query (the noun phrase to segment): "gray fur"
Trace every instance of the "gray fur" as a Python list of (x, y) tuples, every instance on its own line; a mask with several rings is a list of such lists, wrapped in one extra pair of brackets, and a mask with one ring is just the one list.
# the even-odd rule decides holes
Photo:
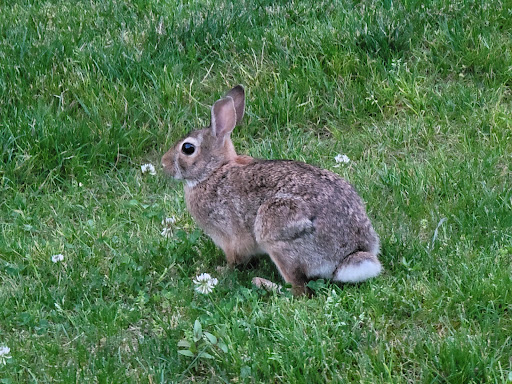
[[(379, 249), (379, 240), (365, 211), (364, 203), (350, 184), (336, 174), (304, 163), (285, 160), (259, 160), (237, 154), (229, 137), (235, 122), (239, 123), (245, 105), (243, 87), (237, 86), (212, 106), (212, 123), (209, 128), (195, 131), (180, 141), (163, 156), (162, 164), (168, 175), (185, 180), (185, 196), (188, 209), (198, 224), (225, 253), (229, 265), (245, 263), (256, 255), (268, 253), (286, 282), (291, 283), (295, 293), (305, 292), (305, 283), (310, 279), (320, 277), (346, 282), (356, 282), (378, 275), (381, 269), (377, 256)], [(180, 149), (188, 139), (199, 146), (193, 155), (185, 155)]]

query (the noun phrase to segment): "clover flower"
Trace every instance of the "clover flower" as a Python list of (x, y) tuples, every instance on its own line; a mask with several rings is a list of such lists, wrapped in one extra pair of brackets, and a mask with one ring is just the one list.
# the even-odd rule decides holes
[(4, 365), (6, 364), (8, 359), (11, 359), (10, 352), (10, 348), (4, 345), (0, 345), (0, 365)]
[(350, 162), (350, 158), (347, 155), (343, 154), (338, 154), (334, 159), (336, 163), (342, 163), (346, 164)]
[(168, 217), (163, 219), (161, 223), (164, 227), (161, 233), (162, 236), (165, 237), (171, 237), (173, 232), (172, 231), (172, 225), (176, 223), (176, 219), (173, 215), (172, 217)]
[(64, 260), (64, 255), (62, 254), (56, 254), (51, 257), (51, 259), (53, 263), (57, 263)]
[(152, 163), (149, 163), (141, 165), (141, 170), (142, 174), (148, 173), (151, 175), (156, 175), (156, 171), (154, 165), (150, 164)]
[(202, 294), (208, 294), (212, 292), (215, 285), (217, 285), (218, 281), (217, 279), (212, 277), (210, 274), (206, 273), (201, 273), (203, 274), (198, 275), (193, 281), (196, 286), (195, 289), (198, 292)]

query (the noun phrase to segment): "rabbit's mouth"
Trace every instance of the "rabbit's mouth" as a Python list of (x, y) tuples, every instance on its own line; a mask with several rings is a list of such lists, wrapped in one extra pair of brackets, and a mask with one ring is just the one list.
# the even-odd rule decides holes
[(171, 167), (163, 165), (163, 170), (166, 175), (173, 178), (175, 180), (183, 181), (185, 179), (184, 178), (180, 169), (176, 166)]
[(163, 172), (168, 176), (175, 178), (173, 179), (182, 180), (183, 178), (182, 173), (176, 161), (174, 161), (174, 153), (171, 148), (167, 153), (166, 153), (162, 156), (161, 163), (162, 169), (163, 167)]
[(169, 167), (163, 160), (161, 164), (164, 174), (166, 174), (166, 175), (174, 178), (175, 177), (175, 173), (173, 167)]

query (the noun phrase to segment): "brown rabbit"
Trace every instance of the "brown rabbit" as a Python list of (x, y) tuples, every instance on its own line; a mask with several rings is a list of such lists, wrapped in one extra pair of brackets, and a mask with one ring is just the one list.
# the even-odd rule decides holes
[(378, 275), (382, 268), (377, 256), (379, 249), (379, 240), (365, 211), (364, 203), (350, 184), (334, 173), (300, 162), (285, 160), (262, 160), (236, 154), (230, 135), (236, 124), (240, 122), (244, 114), (245, 98), (243, 86), (238, 85), (214, 104), (211, 110), (211, 127), (192, 132), (181, 140), (162, 157), (162, 164), (165, 172), (176, 179), (185, 181), (185, 196), (188, 209), (198, 224), (224, 252), (230, 266), (247, 262), (255, 255), (268, 254), (277, 267), (285, 281), (291, 284), (295, 294), (304, 294), (306, 281), (316, 278), (327, 278), (339, 282), (359, 282)]

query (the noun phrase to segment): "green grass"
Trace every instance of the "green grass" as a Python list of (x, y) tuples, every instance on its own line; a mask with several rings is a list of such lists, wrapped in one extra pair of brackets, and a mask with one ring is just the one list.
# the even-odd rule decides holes
[[(290, 1), (144, 1), (83, 2), (63, 1), (3, 1), (0, 17), (0, 342), (11, 349), (10, 357), (0, 368), (0, 383), (49, 382), (221, 382), (512, 383), (512, 3), (508, 1)], [(266, 293), (250, 285), (255, 275), (282, 282), (269, 259), (242, 270), (217, 270), (226, 264), (222, 252), (195, 226), (184, 205), (182, 187), (158, 175), (141, 174), (140, 165), (149, 161), (156, 165), (168, 147), (188, 130), (208, 124), (210, 104), (238, 82), (247, 89), (247, 115), (232, 136), (239, 151), (258, 157), (298, 159), (335, 171), (354, 184), (362, 196), (382, 241), (383, 275), (359, 285), (336, 286), (319, 280), (313, 299)], [(220, 280), (211, 295), (196, 294), (192, 280), (201, 272), (208, 272)], [(176, 216), (172, 237), (161, 237), (162, 218)], [(180, 354), (178, 343), (185, 339), (197, 346), (194, 358)], [(228, 347), (224, 349), (204, 335), (199, 341), (196, 321)], [(352, 162), (337, 167), (334, 158), (339, 153), (347, 154)], [(64, 262), (52, 263), (51, 256), (63, 253)]]

